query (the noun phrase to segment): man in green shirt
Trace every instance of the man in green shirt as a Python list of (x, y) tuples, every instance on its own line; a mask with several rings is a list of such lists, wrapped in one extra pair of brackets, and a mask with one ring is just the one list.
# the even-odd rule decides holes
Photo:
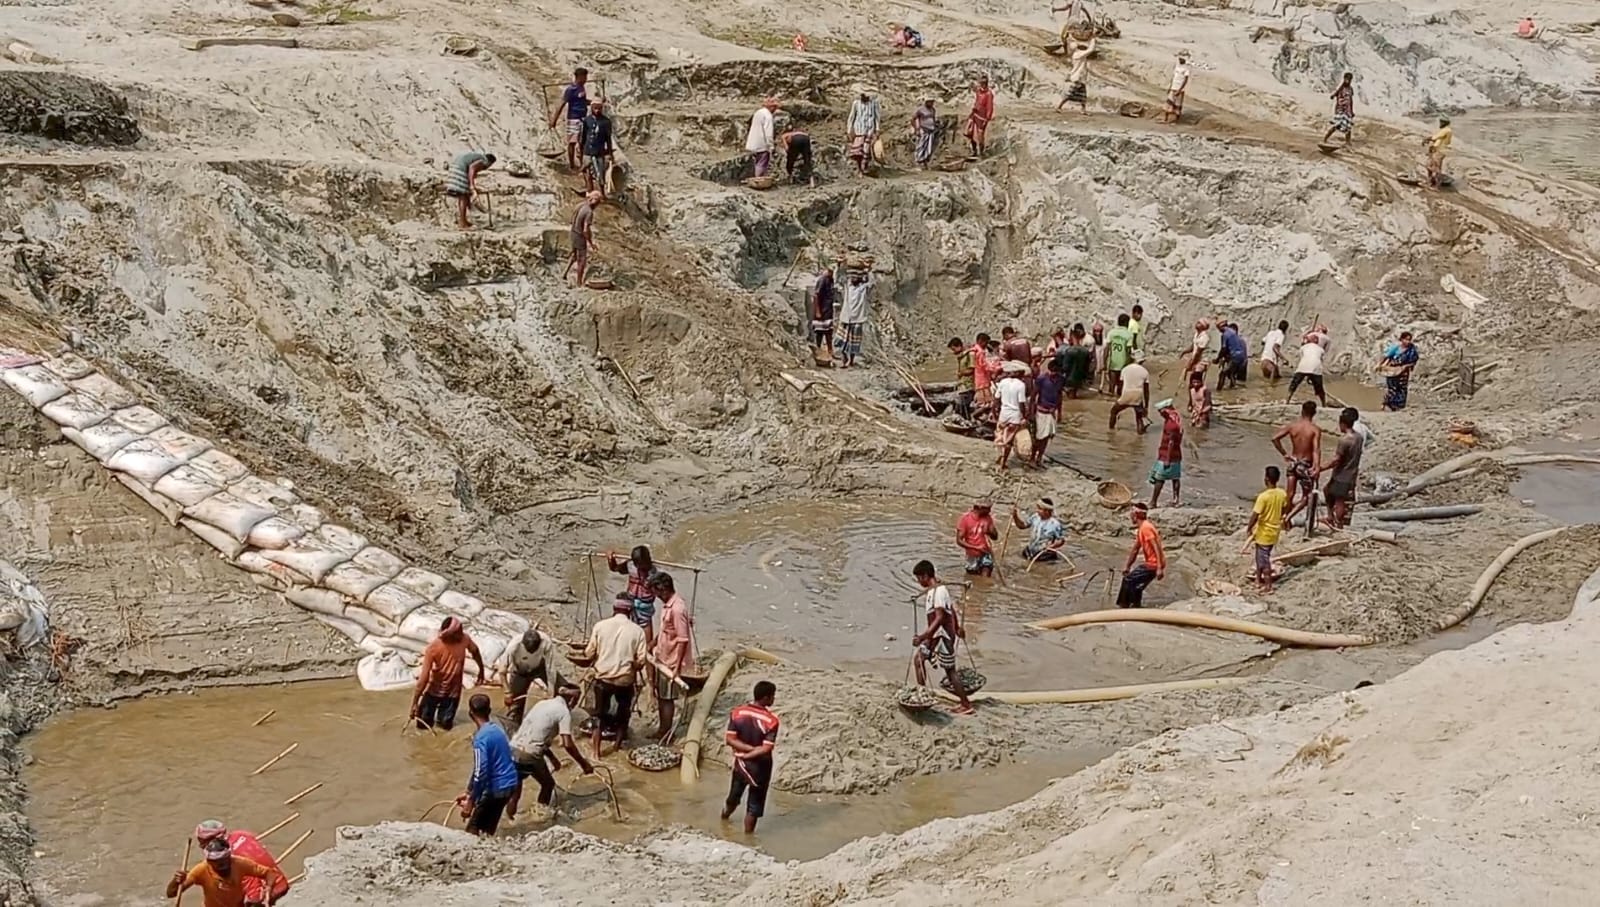
[(1137, 349), (1142, 348), (1142, 322), (1144, 315), (1142, 305), (1135, 304), (1132, 308), (1128, 326), (1133, 336), (1133, 347)]
[(1121, 372), (1132, 360), (1132, 353), (1135, 346), (1134, 336), (1129, 326), (1131, 317), (1125, 313), (1118, 316), (1117, 325), (1106, 335), (1106, 369), (1111, 378), (1113, 396), (1121, 396)]

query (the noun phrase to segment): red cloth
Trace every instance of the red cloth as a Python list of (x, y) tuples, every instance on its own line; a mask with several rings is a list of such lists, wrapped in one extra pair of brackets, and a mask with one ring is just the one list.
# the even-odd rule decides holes
[(1167, 464), (1182, 462), (1182, 442), (1183, 434), (1181, 417), (1174, 412), (1169, 412), (1164, 415), (1164, 421), (1161, 440), (1158, 452), (1158, 461)]
[(971, 112), (971, 116), (977, 120), (980, 126), (987, 125), (994, 115), (994, 94), (992, 90), (980, 90), (975, 92), (975, 97)]
[[(274, 900), (282, 898), (290, 889), (287, 879), (276, 861), (256, 836), (244, 830), (233, 830), (228, 837), (228, 842), (234, 854), (275, 871), (272, 891)], [(246, 876), (243, 883), (247, 903), (264, 902), (265, 898), (262, 891), (262, 880)]]

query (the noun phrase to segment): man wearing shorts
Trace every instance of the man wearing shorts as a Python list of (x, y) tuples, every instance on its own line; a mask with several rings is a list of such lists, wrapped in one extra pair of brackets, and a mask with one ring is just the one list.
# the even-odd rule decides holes
[(780, 723), (778, 717), (770, 711), (775, 699), (775, 684), (764, 680), (755, 684), (752, 702), (733, 708), (724, 738), (733, 755), (729, 793), (720, 817), (726, 822), (738, 806), (741, 799), (745, 799), (746, 811), (743, 826), (746, 834), (753, 834), (763, 813), (767, 794), (773, 776), (773, 755)]
[(1183, 420), (1170, 397), (1157, 404), (1157, 410), (1163, 421), (1163, 426), (1157, 461), (1153, 465), (1149, 474), (1149, 481), (1153, 488), (1150, 506), (1158, 506), (1162, 490), (1168, 481), (1173, 485), (1172, 506), (1181, 506), (1182, 447), (1183, 435)]
[(489, 696), (479, 693), (469, 699), (469, 715), (477, 728), (472, 739), (474, 766), (465, 792), (457, 798), (456, 802), (466, 823), (466, 830), (470, 835), (493, 836), (508, 803), (517, 792), (520, 781), (508, 736), (503, 728), (491, 719), (491, 702)]
[(691, 621), (686, 604), (676, 592), (672, 575), (658, 571), (650, 582), (659, 601), (660, 631), (656, 636), (654, 656), (658, 665), (653, 669), (655, 693), (658, 706), (658, 732), (664, 746), (674, 726), (675, 706), (680, 690), (677, 681), (678, 676), (694, 665), (691, 643)]
[(1050, 440), (1056, 433), (1058, 427), (1063, 380), (1057, 361), (1052, 359), (1047, 362), (1044, 370), (1035, 381), (1035, 422), (1034, 443), (1029, 462), (1036, 467), (1042, 467), (1045, 454)]
[(991, 543), (1000, 536), (991, 515), (992, 503), (986, 497), (975, 501), (970, 510), (959, 519), (956, 528), (956, 541), (963, 551), (966, 559), (965, 570), (966, 574), (987, 576), (992, 573), (994, 564)]
[(587, 69), (581, 67), (574, 70), (572, 83), (564, 88), (560, 104), (550, 112), (549, 126), (554, 130), (564, 113), (565, 125), (564, 133), (569, 169), (577, 170), (578, 165), (577, 155), (583, 131), (583, 121), (590, 109), (586, 93)]
[(1157, 530), (1148, 517), (1148, 506), (1141, 502), (1135, 504), (1130, 512), (1130, 518), (1135, 530), (1135, 538), (1123, 569), (1124, 574), (1119, 590), (1116, 605), (1123, 608), (1138, 608), (1143, 606), (1142, 597), (1146, 588), (1155, 581), (1164, 578), (1166, 563), (1164, 548)]
[(1292, 402), (1293, 395), (1303, 382), (1309, 382), (1318, 400), (1324, 406), (1328, 405), (1323, 383), (1324, 363), (1327, 341), (1327, 335), (1314, 329), (1304, 335), (1300, 353), (1300, 358), (1290, 382), (1286, 402)]
[(1272, 550), (1280, 538), (1287, 498), (1285, 492), (1277, 486), (1281, 476), (1278, 466), (1268, 466), (1265, 470), (1265, 488), (1256, 498), (1246, 532), (1247, 539), (1246, 548), (1254, 547), (1255, 577), (1262, 594), (1269, 594), (1273, 591), (1274, 573), (1272, 562)]
[[(1286, 519), (1290, 519), (1309, 501), (1314, 489), (1314, 480), (1320, 465), (1320, 430), (1314, 420), (1318, 405), (1313, 401), (1304, 401), (1300, 418), (1282, 427), (1272, 438), (1273, 446), (1289, 467), (1289, 480), (1287, 503), (1290, 509)], [(1285, 452), (1282, 442), (1285, 438), (1290, 441), (1291, 449)], [(1297, 491), (1301, 502), (1296, 506)]]
[(1002, 366), (1003, 378), (995, 385), (995, 394), (999, 407), (993, 440), (998, 450), (997, 467), (1003, 473), (1007, 468), (1017, 434), (1026, 426), (1026, 409), (1028, 402), (1028, 387), (1021, 377), (1029, 372), (1029, 366), (1021, 361), (1007, 359)]
[(1149, 403), (1149, 374), (1143, 363), (1146, 354), (1141, 350), (1134, 350), (1132, 363), (1123, 368), (1120, 379), (1122, 390), (1120, 395), (1110, 411), (1109, 422), (1109, 429), (1114, 431), (1119, 413), (1125, 409), (1133, 409), (1136, 422), (1136, 431), (1141, 434), (1145, 432), (1148, 426), (1147, 414)]
[(1330, 528), (1339, 529), (1348, 526), (1352, 507), (1355, 500), (1359, 469), (1364, 447), (1364, 437), (1354, 429), (1360, 413), (1353, 407), (1344, 407), (1339, 418), (1340, 437), (1334, 461), (1318, 471), (1332, 473), (1325, 487), (1325, 495), (1331, 510), (1328, 521)]
[(925, 590), (922, 600), (927, 620), (925, 628), (913, 638), (912, 643), (916, 653), (915, 666), (916, 679), (919, 686), (927, 686), (927, 667), (930, 662), (945, 674), (945, 683), (951, 693), (958, 698), (958, 705), (952, 712), (961, 715), (971, 714), (974, 710), (958, 677), (955, 649), (958, 639), (965, 635), (947, 587), (938, 578), (931, 562), (923, 559), (914, 566), (913, 573), (918, 585)]

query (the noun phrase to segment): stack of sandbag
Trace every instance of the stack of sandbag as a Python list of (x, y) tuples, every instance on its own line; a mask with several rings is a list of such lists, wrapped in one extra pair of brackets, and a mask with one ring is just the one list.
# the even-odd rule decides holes
[(0, 634), (9, 634), (14, 641), (16, 651), (45, 642), (49, 633), (48, 608), (44, 597), (28, 577), (5, 560), (0, 560)]
[(61, 428), (63, 435), (115, 474), (116, 479), (175, 525), (187, 529), (265, 587), (280, 592), (287, 601), (311, 613), (367, 653), (357, 671), (366, 689), (386, 689), (413, 681), (422, 652), (448, 617), (459, 618), (490, 663), (528, 627), (527, 619), (489, 607), (482, 600), (449, 588), (447, 578), (410, 564), (349, 529), (327, 521), (319, 509), (300, 500), (289, 482), (253, 476), (244, 464), (203, 439), (180, 430), (78, 356), (69, 353), (49, 359), (0, 348), (0, 380)]

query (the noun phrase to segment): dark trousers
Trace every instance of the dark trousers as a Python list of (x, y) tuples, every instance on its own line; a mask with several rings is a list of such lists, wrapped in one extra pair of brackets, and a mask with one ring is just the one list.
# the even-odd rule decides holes
[(1324, 399), (1325, 395), (1322, 375), (1303, 373), (1296, 372), (1291, 379), (1287, 396), (1291, 400), (1295, 392), (1303, 382), (1309, 381), (1315, 394), (1319, 400)]
[(556, 785), (547, 757), (541, 756), (535, 760), (526, 762), (518, 761), (516, 765), (520, 778), (532, 778), (539, 784), (538, 803), (547, 806), (551, 804)]
[(769, 758), (750, 761), (735, 759), (731, 774), (729, 793), (725, 805), (730, 811), (738, 805), (741, 799), (745, 800), (747, 814), (757, 819), (763, 815), (766, 798), (773, 770), (773, 760)]
[(1156, 578), (1156, 572), (1153, 568), (1141, 563), (1125, 574), (1120, 586), (1116, 604), (1120, 607), (1140, 608), (1143, 604), (1142, 598), (1145, 590)]
[(419, 727), (424, 728), (434, 726), (447, 731), (453, 727), (460, 700), (459, 694), (452, 697), (439, 697), (424, 693), (419, 703), (417, 721)]
[(813, 154), (812, 147), (809, 137), (803, 140), (797, 137), (792, 139), (787, 150), (785, 163), (787, 176), (792, 180), (796, 177), (797, 162), (799, 166), (801, 179), (809, 179), (813, 171)]
[(620, 741), (625, 740), (633, 706), (634, 690), (633, 685), (621, 686), (597, 680), (595, 685), (598, 719), (603, 735), (608, 729), (616, 734), (616, 739)]
[(477, 802), (466, 824), (466, 829), (469, 833), (487, 836), (494, 835), (508, 802), (516, 792), (514, 788), (511, 790), (498, 792), (487, 795)]

